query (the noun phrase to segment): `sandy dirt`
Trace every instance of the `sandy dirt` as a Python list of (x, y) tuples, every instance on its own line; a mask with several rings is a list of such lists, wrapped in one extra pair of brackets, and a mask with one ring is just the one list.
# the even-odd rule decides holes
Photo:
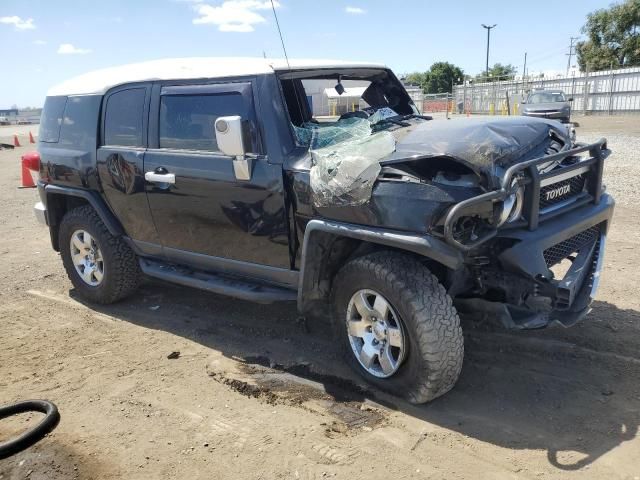
[[(261, 306), (149, 280), (134, 298), (109, 307), (92, 307), (79, 301), (65, 275), (58, 255), (51, 250), (47, 229), (36, 224), (31, 208), (38, 198), (35, 190), (18, 190), (20, 149), (0, 153), (0, 405), (26, 398), (48, 398), (58, 405), (62, 419), (56, 430), (32, 448), (0, 462), (0, 479), (316, 479), (327, 478), (534, 479), (579, 478), (635, 480), (640, 478), (640, 279), (640, 218), (635, 192), (622, 191), (610, 235), (601, 288), (591, 316), (574, 328), (519, 333), (465, 321), (465, 363), (459, 383), (448, 395), (418, 408), (368, 388), (344, 366), (329, 336), (307, 333), (292, 304)], [(36, 423), (38, 414), (0, 421), (0, 442)], [(610, 190), (632, 175), (639, 179), (638, 165), (612, 169), (605, 180)], [(579, 128), (579, 134), (598, 136), (598, 123)], [(612, 166), (629, 158), (618, 152), (609, 159)], [(636, 138), (635, 132), (601, 130)]]

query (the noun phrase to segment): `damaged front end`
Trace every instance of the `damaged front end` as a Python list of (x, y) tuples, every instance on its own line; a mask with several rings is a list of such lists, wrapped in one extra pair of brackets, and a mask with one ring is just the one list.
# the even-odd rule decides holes
[[(410, 174), (417, 181), (468, 195), (457, 202), (441, 202), (442, 214), (432, 218), (428, 232), (461, 252), (464, 257), (464, 268), (450, 274), (445, 284), (460, 310), (497, 320), (509, 328), (541, 328), (555, 322), (565, 326), (572, 325), (588, 313), (597, 288), (605, 245), (606, 234), (615, 203), (602, 189), (603, 162), (610, 153), (604, 139), (589, 145), (575, 145), (565, 127), (557, 123), (518, 118), (488, 122), (469, 122), (455, 127), (417, 128), (400, 139), (395, 152), (384, 160), (380, 183), (384, 182), (389, 168), (394, 168), (399, 178)], [(375, 189), (371, 201), (377, 202)]]
[[(570, 128), (555, 121), (523, 117), (495, 119), (460, 119), (448, 122), (434, 122), (418, 114), (409, 99), (395, 92), (391, 73), (370, 74), (371, 84), (362, 95), (368, 105), (364, 110), (349, 112), (334, 121), (312, 119), (309, 113), (295, 117), (296, 109), (305, 103), (293, 102), (290, 112), (297, 145), (307, 149), (291, 170), (301, 228), (309, 218), (320, 218), (378, 232), (410, 234), (427, 242), (437, 255), (426, 255), (425, 261), (439, 278), (461, 311), (496, 319), (509, 328), (540, 328), (556, 322), (568, 327), (588, 313), (599, 281), (606, 236), (615, 201), (602, 190), (603, 162), (610, 153), (604, 139), (589, 145), (575, 144)], [(360, 78), (356, 71), (349, 78)]]
[[(395, 141), (395, 150), (374, 166), (377, 177), (367, 200), (358, 210), (361, 220), (363, 211), (374, 212), (365, 222), (390, 228), (423, 232), (442, 240), (462, 253), (465, 265), (459, 270), (451, 273), (445, 284), (461, 311), (488, 316), (509, 328), (541, 328), (556, 322), (568, 327), (587, 314), (598, 284), (608, 226), (613, 210), (613, 199), (602, 192), (602, 168), (609, 151), (604, 140), (588, 145), (573, 145), (565, 128), (552, 122), (518, 119), (437, 127), (431, 122), (416, 122), (407, 127), (387, 130)], [(336, 208), (326, 196), (324, 212), (334, 217), (354, 211), (349, 208)]]
[[(605, 245), (606, 234), (613, 212), (614, 200), (603, 192), (601, 181), (604, 160), (609, 154), (604, 138), (596, 143), (578, 146), (555, 154), (533, 159), (513, 165), (505, 170), (499, 188), (461, 202), (449, 209), (444, 219), (444, 237), (448, 243), (465, 252), (469, 274), (475, 283), (469, 290), (463, 289), (455, 301), (462, 312), (487, 314), (509, 328), (541, 328), (555, 322), (570, 327), (588, 313), (598, 285)], [(514, 193), (514, 189), (522, 189), (522, 207), (518, 218), (502, 226), (488, 227), (477, 237), (463, 241), (456, 235), (456, 226), (480, 205), (505, 203)], [(548, 169), (540, 168), (556, 161), (555, 167)]]

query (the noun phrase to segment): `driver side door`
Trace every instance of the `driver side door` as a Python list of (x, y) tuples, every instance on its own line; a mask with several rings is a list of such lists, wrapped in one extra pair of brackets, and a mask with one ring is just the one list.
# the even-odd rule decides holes
[[(150, 111), (149, 146), (144, 159), (144, 174), (153, 173), (156, 181), (146, 181), (146, 193), (165, 257), (172, 262), (231, 272), (263, 270), (267, 278), (270, 270), (290, 269), (282, 169), (281, 164), (271, 164), (260, 137), (252, 80), (217, 83), (184, 85), (165, 83), (154, 84)], [(217, 146), (214, 123), (219, 116), (239, 115), (247, 125), (247, 143), (255, 160), (250, 180), (238, 180), (234, 174), (233, 158), (224, 154)], [(171, 183), (164, 182), (162, 178), (171, 179)]]

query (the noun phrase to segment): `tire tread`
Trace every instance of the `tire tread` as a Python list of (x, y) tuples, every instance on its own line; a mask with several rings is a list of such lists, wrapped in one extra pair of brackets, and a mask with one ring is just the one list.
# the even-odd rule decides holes
[(74, 286), (90, 301), (101, 304), (107, 304), (114, 303), (132, 294), (139, 286), (141, 279), (141, 273), (136, 255), (121, 237), (116, 237), (111, 234), (95, 210), (90, 205), (84, 205), (73, 209), (66, 213), (60, 225), (60, 231), (63, 232), (78, 225), (85, 225), (94, 232), (103, 253), (103, 257), (109, 257), (109, 261), (106, 265), (106, 271), (105, 280), (108, 284), (99, 289), (89, 290), (78, 276), (69, 256), (66, 254), (68, 249), (67, 242), (61, 244), (61, 252), (65, 269)]
[[(427, 367), (423, 373), (412, 379), (405, 392), (405, 396), (413, 403), (423, 403), (434, 399), (446, 393), (453, 388), (461, 372), (464, 354), (463, 336), (459, 318), (451, 299), (437, 278), (416, 257), (391, 251), (372, 253), (352, 260), (340, 270), (339, 277), (344, 278), (359, 272), (367, 272), (390, 287), (389, 288), (410, 311), (415, 321), (411, 322), (414, 327), (419, 353), (423, 362)], [(341, 283), (337, 278), (336, 289), (342, 288)], [(405, 328), (411, 328), (405, 320)]]

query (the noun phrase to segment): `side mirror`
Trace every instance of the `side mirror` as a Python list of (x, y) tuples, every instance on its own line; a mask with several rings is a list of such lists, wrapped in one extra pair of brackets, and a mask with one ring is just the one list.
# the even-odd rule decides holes
[(241, 116), (225, 116), (217, 118), (214, 125), (217, 145), (220, 151), (226, 155), (237, 157), (245, 155), (245, 151), (243, 138), (242, 121)]
[(526, 102), (527, 101), (523, 100), (522, 99), (521, 104), (526, 104)]
[(234, 157), (233, 162), (234, 173), (237, 180), (250, 180), (253, 166), (253, 158), (247, 158), (245, 149), (242, 119), (240, 116), (227, 116), (217, 118), (214, 125), (216, 140), (219, 149), (223, 154)]
[(569, 102), (573, 102), (574, 101), (573, 97), (569, 97), (567, 101)]

